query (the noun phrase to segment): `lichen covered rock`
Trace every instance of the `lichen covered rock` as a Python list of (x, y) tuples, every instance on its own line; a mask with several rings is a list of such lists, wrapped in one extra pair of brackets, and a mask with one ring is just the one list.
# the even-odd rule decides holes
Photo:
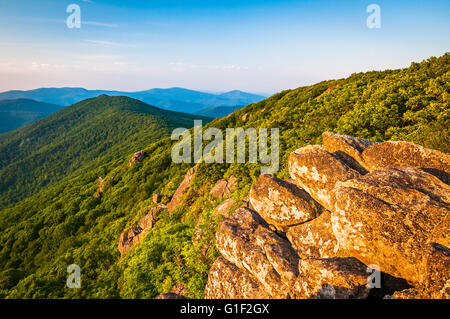
[(331, 219), (331, 212), (326, 211), (317, 218), (308, 222), (288, 228), (286, 234), (289, 241), (296, 250), (299, 257), (303, 259), (308, 258), (328, 258), (350, 256), (343, 249), (339, 247), (338, 243), (332, 230)]
[(298, 274), (298, 258), (295, 252), (287, 241), (281, 238), (269, 229), (267, 223), (256, 213), (246, 208), (240, 208), (229, 218), (222, 221), (218, 226), (216, 237), (217, 237), (216, 245), (223, 257), (239, 268), (247, 271), (257, 279), (272, 298), (286, 298), (291, 295), (290, 287), (292, 287)]
[(259, 179), (255, 182), (250, 191), (250, 201), (255, 210), (263, 217), (265, 221), (281, 228), (302, 223), (315, 218), (320, 215), (323, 209), (309, 194), (294, 184), (286, 182), (267, 174), (259, 175)]
[(183, 180), (180, 184), (172, 197), (171, 201), (167, 204), (167, 208), (169, 212), (173, 210), (175, 208), (182, 203), (182, 198), (185, 193), (189, 188), (190, 187), (195, 175), (195, 173), (197, 166), (194, 166), (188, 170)]
[(450, 298), (450, 233), (450, 186), (446, 183), (449, 161), (448, 155), (412, 143), (394, 142), (378, 143), (348, 136), (326, 132), (323, 136), (324, 146), (314, 145), (301, 148), (290, 154), (288, 166), (292, 180), (286, 182), (269, 175), (261, 175), (252, 187), (246, 204), (218, 225), (216, 245), (222, 255), (210, 270), (206, 292), (209, 298), (369, 298), (413, 299), (418, 298)]
[(449, 211), (448, 197), (450, 193), (450, 187), (435, 177), (418, 169), (410, 167), (391, 167), (381, 170), (372, 172), (359, 178), (338, 183), (335, 192), (335, 206), (333, 210), (331, 219), (333, 231), (340, 246), (357, 258), (367, 264), (377, 264), (383, 272), (415, 282), (419, 282), (422, 269), (423, 252), (421, 248), (428, 240), (436, 226), (445, 218)]
[(210, 269), (208, 279), (205, 290), (205, 299), (267, 299), (271, 297), (269, 295), (264, 289), (261, 284), (246, 270), (240, 269), (222, 257), (219, 257)]
[(288, 163), (289, 165), (289, 172), (291, 176), (295, 181), (297, 185), (306, 191), (307, 193), (324, 207), (329, 210), (335, 205), (332, 202), (332, 191), (337, 181), (344, 181), (358, 177), (360, 174), (348, 166), (342, 161), (325, 150), (323, 146), (317, 145), (313, 145), (299, 149), (290, 154)]
[(362, 156), (365, 163), (370, 170), (374, 170), (390, 166), (407, 166), (419, 168), (437, 177), (446, 184), (450, 184), (450, 155), (441, 152), (436, 150), (426, 148), (420, 145), (414, 143), (401, 141), (389, 141), (373, 145), (364, 150)]
[(303, 259), (299, 261), (299, 276), (296, 285), (299, 298), (322, 299), (363, 299), (367, 298), (370, 292), (370, 288), (367, 282), (367, 266), (354, 258), (325, 258), (321, 259)]

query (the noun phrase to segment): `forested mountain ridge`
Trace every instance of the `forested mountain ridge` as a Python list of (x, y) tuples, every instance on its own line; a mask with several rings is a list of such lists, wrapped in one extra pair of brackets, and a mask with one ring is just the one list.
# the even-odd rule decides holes
[[(92, 169), (74, 178), (57, 183), (12, 207), (0, 211), (0, 296), (12, 298), (151, 298), (171, 290), (173, 286), (181, 282), (185, 284), (187, 297), (202, 298), (204, 294), (208, 270), (219, 255), (215, 246), (216, 225), (222, 218), (212, 213), (225, 198), (233, 199), (238, 207), (261, 172), (258, 164), (197, 164), (191, 185), (181, 199), (181, 205), (170, 212), (160, 212), (156, 223), (140, 244), (133, 247), (122, 258), (117, 247), (121, 233), (137, 224), (139, 220), (157, 206), (152, 200), (152, 193), (162, 194), (170, 199), (192, 164), (174, 164), (171, 159), (171, 149), (175, 142), (165, 138), (143, 148), (148, 155), (142, 162), (129, 167), (128, 163), (131, 153)], [(345, 79), (326, 81), (310, 86), (284, 91), (258, 103), (250, 104), (226, 117), (216, 119), (204, 127), (216, 127), (223, 130), (231, 127), (280, 128), (280, 170), (276, 177), (288, 179), (287, 160), (290, 153), (303, 145), (322, 143), (322, 132), (329, 131), (378, 141), (393, 140), (406, 140), (448, 153), (450, 146), (449, 134), (450, 114), (450, 53), (440, 57), (413, 64), (406, 69), (354, 74)], [(224, 198), (216, 198), (209, 192), (220, 179), (229, 180), (231, 176), (236, 178), (237, 188)], [(82, 275), (82, 286), (79, 290), (65, 287), (68, 264), (79, 264)], [(94, 196), (99, 187), (99, 176), (104, 182), (101, 199)]]
[[(163, 110), (127, 97), (111, 97), (104, 95), (96, 98), (92, 98), (70, 106), (46, 118), (40, 120), (28, 126), (0, 136), (0, 207), (14, 203), (50, 184), (70, 176), (78, 170), (90, 169), (128, 153), (140, 150), (144, 146), (170, 134), (175, 127), (191, 127), (196, 116)], [(207, 122), (208, 118), (202, 117)]]
[(66, 106), (79, 102), (83, 100), (105, 94), (111, 96), (127, 96), (161, 108), (179, 112), (194, 113), (206, 108), (217, 106), (228, 106), (245, 105), (253, 102), (257, 102), (265, 98), (264, 96), (243, 92), (236, 90), (224, 93), (209, 93), (181, 88), (176, 87), (164, 89), (157, 88), (143, 91), (133, 92), (98, 90), (89, 90), (82, 88), (68, 88), (42, 88), (25, 91), (9, 91), (0, 93), (0, 100), (24, 98), (38, 101)]
[(37, 120), (52, 114), (63, 108), (64, 107), (58, 105), (39, 102), (27, 99), (17, 99), (13, 100), (4, 100), (0, 101), (0, 134), (11, 131), (17, 128), (25, 126)]

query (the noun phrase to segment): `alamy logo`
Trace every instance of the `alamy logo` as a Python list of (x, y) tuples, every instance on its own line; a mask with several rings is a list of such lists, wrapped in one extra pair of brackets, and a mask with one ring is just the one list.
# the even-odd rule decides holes
[(67, 267), (67, 272), (70, 274), (67, 279), (66, 283), (68, 288), (81, 288), (81, 271), (79, 266), (75, 264), (72, 264)]
[(371, 29), (375, 28), (380, 29), (381, 27), (381, 9), (379, 5), (375, 4), (371, 4), (366, 8), (367, 13), (371, 13), (370, 14), (367, 19), (366, 23), (368, 28)]
[[(173, 131), (171, 137), (173, 141), (183, 139), (172, 148), (172, 160), (176, 163), (191, 163), (193, 157), (193, 162), (198, 163), (202, 162), (203, 160), (207, 163), (223, 163), (225, 154), (225, 163), (243, 163), (247, 162), (246, 158), (247, 140), (248, 142), (248, 163), (258, 163), (258, 154), (259, 156), (259, 162), (267, 166), (261, 166), (261, 174), (273, 174), (277, 172), (279, 168), (279, 128), (272, 128), (270, 131), (270, 138), (271, 146), (269, 155), (268, 141), (269, 137), (267, 128), (259, 128), (258, 133), (255, 128), (226, 128), (225, 141), (222, 131), (217, 128), (208, 128), (203, 132), (201, 119), (194, 121), (193, 138), (193, 145), (194, 149), (192, 153), (192, 139), (190, 131), (185, 128), (178, 128)], [(203, 148), (203, 140), (213, 140)], [(237, 144), (234, 143), (237, 139)]]
[(367, 284), (369, 287), (370, 288), (381, 288), (381, 273), (380, 268), (378, 265), (372, 264), (367, 267), (366, 271), (370, 274), (367, 279)]
[(67, 27), (71, 29), (76, 28), (81, 28), (81, 9), (79, 5), (75, 4), (69, 4), (66, 10), (67, 13), (71, 13), (68, 17), (66, 21), (66, 23)]

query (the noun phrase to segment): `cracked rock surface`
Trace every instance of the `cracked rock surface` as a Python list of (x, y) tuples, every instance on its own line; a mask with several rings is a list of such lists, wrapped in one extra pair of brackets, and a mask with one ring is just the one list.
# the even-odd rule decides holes
[[(250, 190), (249, 199), (252, 208), (242, 206), (219, 224), (216, 235), (216, 245), (222, 255), (211, 268), (205, 292), (205, 298), (372, 298), (450, 298), (450, 241), (449, 236), (450, 188), (447, 177), (450, 172), (450, 160), (447, 154), (407, 142), (391, 142), (377, 143), (367, 140), (329, 132), (324, 132), (322, 145), (312, 145), (301, 148), (290, 154), (288, 166), (291, 180), (283, 181), (269, 175), (261, 175)], [(373, 284), (374, 269), (379, 271), (381, 281), (378, 286)]]

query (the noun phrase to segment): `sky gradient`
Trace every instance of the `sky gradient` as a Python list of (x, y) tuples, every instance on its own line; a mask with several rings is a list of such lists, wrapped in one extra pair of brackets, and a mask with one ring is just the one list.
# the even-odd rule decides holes
[[(170, 87), (177, 86), (206, 91), (221, 92), (235, 89), (268, 94), (325, 80), (345, 77), (355, 72), (406, 67), (413, 61), (420, 61), (431, 56), (439, 56), (450, 50), (450, 1), (356, 1), (351, 0), (335, 1), (241, 0), (178, 1), (166, 0), (162, 1), (48, 0), (0, 0), (0, 91), (64, 86), (135, 91), (158, 87)], [(366, 24), (367, 6), (373, 2), (381, 7), (381, 29), (369, 29)], [(68, 29), (66, 7), (73, 2), (81, 7), (82, 28)]]

